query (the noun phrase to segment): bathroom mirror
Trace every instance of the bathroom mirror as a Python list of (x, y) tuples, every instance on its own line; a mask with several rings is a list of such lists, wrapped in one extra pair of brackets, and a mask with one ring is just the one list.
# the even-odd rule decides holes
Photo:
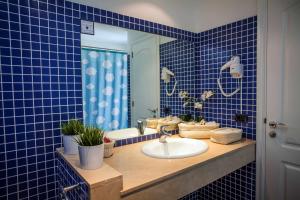
[[(176, 43), (176, 39), (148, 33), (102, 24), (94, 23), (94, 35), (81, 34), (81, 48), (82, 76), (84, 120), (85, 124), (103, 128), (106, 132), (110, 131), (114, 131), (114, 135), (113, 139), (123, 139), (138, 136), (137, 120), (162, 116), (162, 102), (167, 96), (166, 92), (169, 94), (175, 91), (175, 83), (177, 84), (171, 68), (179, 64), (174, 62), (174, 48), (178, 48)], [(147, 128), (144, 134), (153, 134), (157, 132), (156, 129)], [(168, 71), (164, 71), (164, 77), (161, 81), (161, 69), (165, 67)], [(166, 91), (163, 87), (165, 83), (169, 84)], [(164, 63), (169, 63), (170, 66), (164, 66)]]

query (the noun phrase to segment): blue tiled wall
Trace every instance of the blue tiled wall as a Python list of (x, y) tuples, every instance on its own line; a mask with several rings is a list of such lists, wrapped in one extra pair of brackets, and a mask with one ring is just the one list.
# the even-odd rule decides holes
[(66, 193), (67, 198), (71, 199), (70, 200), (74, 199), (79, 200), (88, 200), (89, 198), (89, 192), (88, 185), (84, 182), (82, 178), (77, 175), (66, 162), (63, 158), (60, 157), (60, 155), (57, 155), (56, 166), (56, 182), (57, 198), (59, 199), (61, 198), (60, 194), (62, 194), (62, 189), (67, 186), (70, 186), (75, 185), (79, 183), (81, 185), (76, 189), (72, 190)]
[[(195, 81), (195, 87), (196, 93), (200, 94), (205, 90), (213, 90), (215, 93), (214, 97), (207, 101), (204, 111), (205, 118), (209, 120), (215, 120), (221, 123), (222, 126), (226, 126), (242, 128), (244, 131), (244, 137), (255, 140), (256, 128), (256, 30), (257, 17), (251, 17), (246, 19), (222, 26), (214, 29), (199, 33), (196, 38), (197, 47), (196, 54), (196, 58), (197, 62), (195, 74), (197, 74)], [(240, 56), (241, 62), (244, 66), (244, 76), (242, 84), (242, 103), (240, 100), (240, 93), (228, 98), (222, 95), (217, 84), (217, 79), (219, 75), (220, 67), (228, 61), (235, 55)], [(224, 90), (228, 93), (234, 91), (237, 86), (236, 79), (232, 79), (228, 70), (223, 72), (222, 81)], [(240, 112), (240, 103), (242, 104), (242, 113), (248, 115), (249, 119), (248, 123), (238, 123), (233, 118), (235, 114)]]
[(0, 148), (1, 165), (0, 170), (0, 199), (53, 199), (55, 195), (55, 147), (61, 147), (60, 122), (73, 118), (82, 118), (82, 113), (80, 51), (80, 21), (69, 8), (71, 4), (67, 4), (65, 9), (63, 2), (49, 1), (49, 5), (43, 1), (36, 1), (0, 0), (0, 16), (1, 80), (1, 89), (0, 134), (1, 141)]
[[(55, 174), (55, 149), (61, 146), (60, 123), (72, 118), (82, 118), (82, 108), (80, 52), (80, 19), (88, 20), (158, 34), (188, 41), (199, 41), (195, 44), (195, 70), (201, 75), (209, 72), (208, 66), (197, 64), (202, 62), (200, 49), (205, 47), (205, 43), (201, 44), (202, 39), (210, 36), (210, 32), (198, 34), (135, 18), (62, 0), (0, 0), (0, 52), (1, 56), (0, 81), (0, 193), (0, 199), (54, 199), (56, 195)], [(219, 111), (218, 106), (208, 111), (207, 117), (212, 120)], [(247, 137), (254, 137), (254, 124), (247, 126)], [(246, 180), (247, 195), (253, 192), (252, 184)], [(252, 35), (245, 36), (243, 31), (236, 36), (251, 40)], [(203, 190), (205, 195), (214, 187), (218, 188), (218, 183)], [(192, 44), (182, 42), (188, 51), (192, 51)], [(247, 106), (254, 102), (248, 101), (245, 110), (248, 111), (255, 108)], [(239, 181), (238, 177), (229, 176), (229, 179)], [(249, 173), (246, 169), (242, 169), (241, 173)], [(196, 86), (190, 91), (198, 92)], [(248, 193), (248, 183), (252, 189)], [(225, 62), (230, 56), (228, 52), (228, 57), (224, 58)], [(226, 42), (229, 36), (225, 35)], [(189, 82), (188, 78), (183, 80)], [(60, 161), (58, 166), (62, 166)], [(206, 42), (210, 42), (210, 38)]]
[(255, 161), (227, 175), (208, 185), (198, 190), (198, 199), (205, 200), (217, 200), (215, 199), (222, 200), (237, 200), (235, 199), (244, 200), (255, 200), (255, 183), (256, 179), (255, 170)]
[(130, 85), (131, 79), (130, 81), (131, 75), (130, 73), (131, 69), (130, 71), (131, 63), (131, 58), (129, 54), (128, 53), (127, 63), (128, 68), (127, 72), (128, 74), (127, 78), (128, 76), (127, 85), (127, 92), (128, 102), (127, 107), (128, 105), (128, 127), (131, 127), (131, 115), (132, 117), (131, 110), (131, 91), (130, 93), (131, 87), (131, 83)]
[(80, 19), (82, 19), (119, 26), (181, 39), (192, 40), (195, 34), (190, 32), (147, 21), (61, 0), (0, 0), (0, 33), (1, 73), (0, 80), (1, 84), (0, 103), (0, 199), (50, 199), (55, 198), (55, 149), (61, 146), (60, 123), (72, 118), (82, 118), (82, 108), (80, 52)]
[[(196, 56), (197, 64), (195, 73), (199, 75), (195, 81), (196, 93), (201, 93), (205, 90), (214, 90), (215, 96), (205, 105), (204, 112), (205, 118), (209, 120), (214, 120), (221, 123), (222, 127), (235, 127), (243, 129), (243, 137), (256, 140), (256, 49), (257, 17), (251, 17), (246, 19), (229, 24), (210, 30), (198, 34), (196, 40), (197, 45)], [(255, 161), (242, 168), (199, 190), (199, 199), (255, 199)], [(239, 55), (244, 66), (244, 76), (242, 86), (242, 113), (247, 115), (249, 120), (247, 123), (239, 123), (234, 120), (234, 115), (240, 112), (240, 93), (229, 98), (224, 97), (221, 93), (219, 89), (216, 81), (219, 75), (220, 67), (230, 59), (234, 55)], [(229, 71), (222, 79), (223, 85), (226, 92), (233, 91), (237, 86), (234, 79), (230, 78)]]
[(166, 96), (166, 87), (169, 93), (171, 92), (174, 86), (175, 82), (174, 76), (170, 78), (171, 82), (166, 85), (163, 80), (160, 80), (160, 98), (161, 116), (167, 116), (163, 111), (164, 108), (167, 107), (171, 109), (171, 114), (175, 116), (182, 114), (190, 114), (195, 115), (195, 110), (189, 107), (185, 108), (182, 105), (182, 100), (178, 97), (178, 93), (182, 90), (188, 91), (191, 95), (195, 95), (195, 50), (196, 50), (194, 41), (175, 40), (164, 44), (161, 44), (159, 49), (160, 55), (160, 69), (166, 67), (174, 73), (176, 77), (177, 83), (176, 90), (172, 96)]
[[(160, 46), (160, 59), (161, 67), (167, 67), (175, 72), (178, 82), (178, 89), (172, 97), (166, 97), (165, 85), (161, 80), (161, 107), (171, 107), (173, 115), (183, 114), (189, 113), (195, 116), (200, 115), (204, 115), (207, 121), (216, 121), (220, 123), (222, 127), (235, 127), (243, 129), (243, 137), (256, 140), (256, 47), (257, 17), (251, 17), (246, 19), (203, 32), (197, 34), (193, 41), (173, 41)], [(205, 187), (198, 191), (199, 199), (255, 199), (255, 162), (254, 162)], [(240, 102), (240, 93), (229, 98), (224, 97), (219, 90), (217, 83), (220, 67), (228, 61), (235, 55), (239, 55), (244, 66), (244, 76), (242, 86), (242, 102)], [(178, 94), (179, 90), (185, 90), (194, 96), (198, 96), (206, 90), (212, 90), (215, 94), (210, 100), (206, 102), (202, 113), (191, 108), (184, 108)], [(234, 91), (237, 86), (236, 80), (231, 78), (229, 70), (223, 74), (222, 82), (223, 87), (227, 93)], [(248, 123), (239, 123), (234, 120), (234, 115), (240, 112), (240, 106), (242, 103), (242, 113), (248, 115)], [(169, 92), (174, 82), (169, 85)]]

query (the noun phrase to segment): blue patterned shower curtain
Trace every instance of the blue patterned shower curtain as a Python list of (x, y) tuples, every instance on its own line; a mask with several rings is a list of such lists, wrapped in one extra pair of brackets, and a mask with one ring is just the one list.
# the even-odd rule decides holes
[(81, 52), (82, 70), (83, 99), (84, 123), (87, 125), (105, 129), (103, 130), (112, 130), (126, 128), (128, 127), (128, 113), (127, 80), (128, 82), (127, 71), (128, 66), (127, 59), (127, 53), (115, 52), (103, 50), (98, 50), (86, 48), (82, 48)]

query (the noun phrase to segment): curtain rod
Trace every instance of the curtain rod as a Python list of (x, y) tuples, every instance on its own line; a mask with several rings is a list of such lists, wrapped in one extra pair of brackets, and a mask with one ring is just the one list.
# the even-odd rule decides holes
[(123, 53), (129, 54), (124, 50), (111, 49), (107, 48), (103, 48), (88, 46), (81, 46), (81, 48), (85, 48), (98, 50), (111, 51)]

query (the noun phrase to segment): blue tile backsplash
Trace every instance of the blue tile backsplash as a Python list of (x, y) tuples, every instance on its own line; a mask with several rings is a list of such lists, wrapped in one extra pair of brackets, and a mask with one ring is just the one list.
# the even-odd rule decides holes
[(195, 115), (195, 110), (188, 107), (184, 109), (182, 100), (177, 96), (181, 90), (188, 91), (191, 95), (195, 95), (195, 61), (195, 52), (196, 48), (194, 41), (175, 40), (167, 43), (161, 44), (159, 49), (160, 55), (160, 69), (166, 67), (174, 73), (176, 77), (177, 83), (176, 90), (172, 96), (167, 96), (166, 89), (171, 92), (173, 88), (175, 83), (175, 79), (171, 76), (171, 82), (166, 86), (163, 80), (160, 80), (160, 98), (161, 116), (165, 116), (169, 114), (164, 113), (164, 108), (170, 108), (172, 115), (177, 116), (181, 114), (190, 114)]
[[(221, 123), (222, 126), (226, 126), (242, 128), (244, 132), (243, 136), (252, 139), (256, 140), (256, 65), (256, 31), (257, 21), (256, 17), (251, 17), (246, 19), (222, 26), (214, 29), (199, 33), (196, 40), (197, 45), (196, 56), (197, 64), (195, 74), (197, 74), (195, 81), (195, 89), (197, 94), (201, 93), (205, 90), (213, 90), (216, 95), (207, 102), (204, 111), (205, 118), (209, 120), (215, 120)], [(217, 83), (217, 79), (219, 75), (220, 67), (228, 61), (235, 55), (240, 56), (241, 62), (244, 66), (244, 75), (242, 85), (242, 102), (240, 102), (240, 93), (237, 94), (229, 98), (224, 97), (219, 90)], [(228, 93), (234, 91), (237, 86), (236, 79), (232, 79), (227, 69), (227, 72), (223, 72), (222, 83), (224, 90)], [(234, 120), (234, 116), (236, 113), (240, 113), (240, 104), (242, 104), (242, 113), (247, 115), (249, 121), (246, 123), (239, 123)]]
[(56, 190), (57, 198), (59, 199), (63, 196), (60, 196), (64, 187), (75, 185), (79, 183), (81, 185), (78, 188), (70, 191), (66, 194), (67, 198), (71, 199), (82, 200), (88, 200), (89, 198), (89, 190), (88, 186), (81, 177), (78, 176), (71, 168), (61, 156), (57, 153), (56, 166)]
[[(173, 96), (167, 98), (165, 90), (165, 84), (161, 80), (161, 108), (170, 107), (173, 115), (186, 114), (191, 114), (195, 117), (203, 114), (207, 121), (216, 121), (220, 123), (222, 127), (234, 127), (243, 129), (243, 137), (256, 140), (256, 47), (257, 17), (251, 17), (210, 30), (196, 34), (194, 41), (174, 41), (160, 45), (160, 67), (167, 67), (175, 73), (178, 83), (177, 90)], [(255, 199), (255, 162), (254, 162), (199, 190), (199, 199)], [(240, 56), (241, 62), (244, 66), (244, 76), (242, 86), (242, 102), (240, 100), (240, 93), (229, 98), (224, 97), (219, 90), (217, 83), (220, 67), (228, 61), (235, 55)], [(184, 108), (182, 100), (177, 96), (180, 90), (188, 91), (191, 95), (199, 97), (206, 90), (212, 90), (215, 94), (210, 100), (206, 102), (202, 112), (200, 112), (190, 107)], [(237, 86), (236, 80), (231, 78), (228, 71), (222, 79), (223, 85), (226, 92), (234, 91)], [(248, 115), (248, 123), (235, 122), (234, 118), (235, 114), (240, 112), (240, 105), (242, 104), (242, 113)], [(169, 92), (175, 82), (171, 82), (168, 87)], [(166, 116), (163, 112), (161, 116)]]
[(251, 200), (255, 199), (255, 188), (256, 180), (255, 171), (255, 162), (253, 162), (225, 176), (206, 186), (198, 190), (198, 199), (205, 200), (234, 200), (238, 199), (241, 200)]
[[(82, 119), (82, 103), (80, 47), (80, 19), (87, 20), (181, 39), (161, 46), (161, 53), (168, 49), (173, 49), (173, 55), (165, 55), (160, 59), (166, 66), (175, 71), (179, 78), (180, 88), (187, 89), (192, 94), (198, 94), (204, 90), (213, 89), (217, 96), (208, 103), (204, 113), (206, 118), (210, 120), (216, 120), (224, 126), (240, 127), (244, 129), (244, 136), (255, 140), (256, 87), (256, 17), (250, 18), (197, 34), (187, 31), (103, 10), (62, 0), (0, 0), (0, 108), (0, 199), (57, 199), (58, 184), (71, 184), (74, 180), (79, 181), (76, 176), (64, 162), (55, 156), (55, 149), (61, 146), (60, 123), (72, 118)], [(237, 199), (255, 199), (255, 162), (244, 167), (192, 194), (190, 199), (197, 197), (201, 199), (228, 199), (230, 194)], [(220, 94), (216, 84), (218, 68), (233, 55), (240, 55), (245, 66), (245, 78), (243, 84), (243, 110), (249, 117), (249, 122), (244, 124), (235, 123), (232, 118), (239, 108), (239, 102), (237, 97), (225, 99)], [(182, 110), (181, 105), (177, 98), (178, 93), (171, 98), (162, 97), (161, 104), (172, 107), (172, 113), (177, 114), (188, 111), (197, 116), (197, 111)], [(64, 175), (75, 178), (67, 178), (57, 182), (56, 175), (63, 172), (58, 170), (64, 170), (68, 172)], [(79, 199), (87, 199), (87, 194), (83, 190)]]
[[(256, 59), (257, 17), (255, 16), (203, 32), (197, 34), (196, 39), (197, 46), (196, 55), (196, 71), (193, 73), (197, 74), (195, 81), (195, 89), (197, 94), (201, 93), (205, 90), (214, 90), (215, 96), (206, 103), (204, 109), (204, 116), (209, 121), (214, 120), (220, 123), (222, 127), (235, 127), (243, 129), (243, 137), (256, 140)], [(199, 190), (199, 199), (255, 199), (255, 170), (256, 168), (255, 161), (242, 168)], [(244, 66), (244, 76), (242, 86), (242, 102), (240, 102), (240, 93), (229, 98), (224, 97), (219, 90), (217, 83), (220, 67), (229, 60), (234, 55), (240, 56), (241, 62)], [(237, 87), (235, 80), (231, 78), (228, 72), (222, 80), (226, 92), (231, 92)], [(242, 103), (242, 113), (248, 115), (248, 123), (243, 123), (234, 121), (234, 115), (240, 112), (240, 106)]]

